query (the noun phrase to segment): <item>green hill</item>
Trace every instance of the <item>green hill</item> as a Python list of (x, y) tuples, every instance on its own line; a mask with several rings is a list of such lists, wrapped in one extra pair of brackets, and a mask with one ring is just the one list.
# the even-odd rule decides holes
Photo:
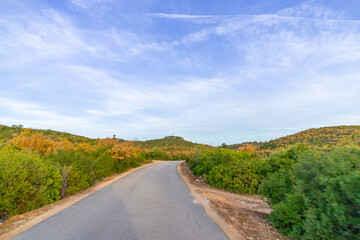
[(360, 146), (360, 125), (352, 125), (350, 126), (338, 126), (330, 127), (314, 128), (310, 129), (294, 134), (283, 137), (265, 142), (245, 142), (240, 144), (226, 145), (221, 146), (230, 149), (236, 149), (239, 147), (245, 146), (247, 144), (251, 144), (255, 146), (259, 147), (260, 150), (271, 150), (295, 144), (301, 143), (310, 145), (318, 147), (327, 147), (336, 146), (353, 145)]
[[(205, 146), (202, 144), (195, 143), (185, 140), (184, 138), (177, 136), (166, 136), (165, 138), (143, 141), (134, 141), (134, 144), (142, 148), (165, 147), (175, 147), (192, 148), (198, 146)], [(92, 143), (95, 139), (93, 139), (64, 132), (62, 132), (51, 130), (31, 129), (32, 133), (37, 133), (46, 136), (52, 140), (57, 140), (61, 138), (65, 138), (69, 140), (73, 144), (77, 143), (86, 142)], [(18, 135), (25, 129), (20, 125), (14, 125), (10, 127), (4, 125), (0, 125), (0, 140), (8, 140), (13, 138), (13, 133)], [(125, 141), (123, 139), (119, 139), (119, 142)]]
[[(49, 138), (53, 140), (57, 140), (61, 138), (65, 138), (69, 140), (70, 142), (74, 143), (89, 142), (93, 141), (93, 139), (68, 133), (51, 130), (31, 129), (32, 132), (47, 136)], [(0, 139), (7, 140), (11, 139), (13, 137), (13, 133), (19, 135), (23, 130), (28, 128), (23, 128), (22, 125), (14, 125), (10, 127), (4, 125), (0, 125)]]
[[(360, 125), (352, 125), (350, 126), (340, 126), (316, 128), (309, 129), (301, 132), (265, 142), (245, 142), (237, 144), (227, 145), (223, 144), (221, 147), (230, 149), (234, 149), (234, 150), (247, 144), (251, 144), (258, 147), (261, 150), (271, 150), (299, 143), (307, 144), (318, 147), (326, 147), (340, 145), (353, 145), (360, 146)], [(209, 147), (211, 146), (191, 142), (184, 139), (184, 138), (177, 136), (166, 136), (165, 138), (143, 141), (135, 141), (134, 144), (142, 148), (165, 147), (174, 147), (193, 148), (197, 146), (205, 146)], [(68, 133), (51, 130), (31, 129), (32, 132), (44, 135), (53, 140), (64, 138), (68, 139), (71, 143), (92, 142), (96, 139), (89, 138)], [(20, 125), (10, 126), (0, 125), (0, 140), (6, 141), (12, 138), (14, 134), (19, 134), (25, 129)], [(120, 142), (124, 140), (121, 138)]]
[(181, 137), (177, 136), (167, 136), (161, 139), (157, 139), (144, 141), (135, 141), (134, 144), (142, 148), (165, 147), (163, 146), (172, 147), (183, 147), (190, 148), (198, 146), (204, 144), (199, 144), (191, 142), (186, 140)]

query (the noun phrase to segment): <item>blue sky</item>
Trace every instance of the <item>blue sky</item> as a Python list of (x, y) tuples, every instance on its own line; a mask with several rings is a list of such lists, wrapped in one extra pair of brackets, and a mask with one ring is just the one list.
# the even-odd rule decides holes
[(177, 0), (140, 1), (136, 0), (98, 0), (30, 1), (4, 0), (0, 6), (0, 124), (10, 125), (21, 124), (27, 127), (59, 130), (90, 137), (111, 137), (114, 133), (120, 138), (146, 140), (175, 134), (189, 140), (214, 145), (273, 139), (313, 127), (360, 124), (360, 0), (303, 1), (217, 0)]

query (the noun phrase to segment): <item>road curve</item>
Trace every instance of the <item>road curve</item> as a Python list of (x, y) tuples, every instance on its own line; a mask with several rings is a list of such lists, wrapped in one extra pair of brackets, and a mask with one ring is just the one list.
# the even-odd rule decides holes
[(227, 238), (219, 227), (206, 214), (200, 205), (193, 203), (194, 199), (191, 195), (189, 190), (177, 172), (176, 167), (180, 162), (162, 162), (141, 169), (126, 176), (85, 198), (66, 209), (56, 214), (13, 238), (13, 240), (68, 239), (82, 239), (86, 240), (99, 239), (124, 239), (128, 240), (137, 239), (161, 240), (176, 239), (219, 240)]

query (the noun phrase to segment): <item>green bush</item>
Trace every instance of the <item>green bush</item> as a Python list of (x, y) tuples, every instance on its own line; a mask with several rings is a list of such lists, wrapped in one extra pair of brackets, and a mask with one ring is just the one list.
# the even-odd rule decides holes
[(218, 148), (210, 151), (205, 151), (204, 149), (200, 149), (195, 152), (194, 158), (190, 159), (187, 161), (191, 169), (196, 176), (204, 175), (204, 181), (208, 182), (210, 185), (233, 192), (246, 193), (252, 194), (256, 193), (258, 185), (262, 178), (263, 165), (263, 161), (255, 157), (250, 155), (246, 152), (239, 152), (228, 149)]
[(247, 153), (241, 152), (237, 152), (233, 150), (225, 149), (222, 148), (218, 148), (211, 151), (205, 152), (202, 156), (198, 158), (194, 158), (188, 161), (190, 168), (196, 176), (207, 174), (208, 174), (212, 168), (218, 165), (222, 164), (226, 164), (235, 160), (240, 159), (251, 158), (251, 156)]
[(305, 202), (305, 197), (302, 193), (298, 191), (293, 192), (288, 194), (287, 193), (285, 198), (281, 201), (278, 204), (274, 205), (274, 211), (270, 215), (270, 219), (274, 226), (279, 229), (281, 233), (297, 239), (301, 237), (304, 232), (304, 226)]
[(285, 195), (293, 192), (292, 183), (293, 185), (292, 179), (293, 179), (291, 170), (302, 154), (311, 151), (310, 148), (302, 144), (297, 144), (299, 145), (291, 146), (285, 149), (282, 149), (270, 155), (263, 165), (262, 173), (265, 177), (260, 185), (258, 191), (259, 195), (266, 196), (269, 203), (274, 204), (278, 203), (283, 200)]
[(95, 157), (90, 155), (90, 154), (82, 151), (66, 150), (68, 151), (62, 150), (58, 150), (57, 153), (52, 153), (45, 156), (47, 159), (51, 159), (51, 161), (55, 163), (53, 164), (58, 164), (60, 167), (65, 166), (67, 167), (74, 166), (81, 170), (87, 181), (89, 185), (93, 185), (93, 184), (96, 179), (96, 171)]
[(298, 144), (298, 145), (287, 147), (289, 148), (283, 149), (282, 149), (270, 155), (270, 157), (266, 160), (264, 165), (263, 166), (263, 174), (266, 175), (272, 174), (278, 171), (283, 169), (285, 170), (291, 168), (292, 168), (293, 164), (298, 160), (299, 156), (305, 152), (312, 150), (308, 147), (302, 144)]
[(32, 210), (60, 199), (60, 191), (62, 180), (60, 171), (56, 168), (48, 161), (40, 158), (34, 154), (22, 152), (12, 149), (4, 149), (0, 151), (0, 217), (5, 218)]
[[(262, 183), (258, 190), (271, 200), (270, 203), (274, 210), (270, 215), (271, 220), (278, 229), (283, 233), (295, 238), (302, 239), (360, 239), (360, 150), (353, 148), (339, 148), (330, 150), (306, 152), (300, 155), (293, 167), (286, 170), (275, 175), (269, 175)], [(285, 191), (286, 186), (291, 190)], [(280, 189), (276, 195), (272, 194)], [(281, 179), (282, 173), (285, 179)]]
[(150, 157), (151, 159), (160, 160), (167, 160), (169, 159), (164, 150), (160, 148), (155, 146), (156, 147), (153, 147), (150, 153)]
[(76, 167), (72, 167), (67, 179), (66, 180), (67, 187), (66, 191), (65, 196), (68, 196), (76, 193), (90, 186), (87, 180), (87, 176), (79, 169)]
[(259, 195), (266, 196), (268, 201), (271, 205), (276, 204), (282, 201), (283, 200), (285, 195), (293, 192), (292, 183), (292, 175), (290, 171), (283, 169), (268, 175), (268, 177), (263, 180), (259, 186), (258, 193)]
[(230, 163), (226, 164), (221, 164), (213, 167), (205, 176), (204, 181), (208, 182), (210, 185), (233, 192), (252, 194), (256, 193), (258, 185), (262, 178), (260, 172), (262, 161), (257, 159), (253, 159), (239, 159), (235, 160)]
[(99, 148), (97, 151), (92, 153), (91, 156), (90, 160), (94, 161), (94, 163), (92, 166), (93, 178), (98, 180), (111, 175), (117, 173), (115, 165), (117, 164), (117, 163), (110, 153), (106, 151), (111, 148), (111, 146), (107, 146), (105, 147)]

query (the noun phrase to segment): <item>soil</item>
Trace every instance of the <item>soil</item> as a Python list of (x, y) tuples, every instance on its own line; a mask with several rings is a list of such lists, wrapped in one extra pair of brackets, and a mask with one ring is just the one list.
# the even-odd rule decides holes
[(181, 176), (195, 198), (197, 203), (200, 203), (208, 214), (222, 229), (227, 236), (231, 239), (236, 239), (271, 240), (289, 240), (289, 238), (282, 235), (266, 220), (272, 210), (259, 196), (253, 195), (247, 195), (230, 193), (210, 186), (202, 181), (201, 178), (197, 178), (193, 175), (185, 161), (178, 166), (178, 171)]

